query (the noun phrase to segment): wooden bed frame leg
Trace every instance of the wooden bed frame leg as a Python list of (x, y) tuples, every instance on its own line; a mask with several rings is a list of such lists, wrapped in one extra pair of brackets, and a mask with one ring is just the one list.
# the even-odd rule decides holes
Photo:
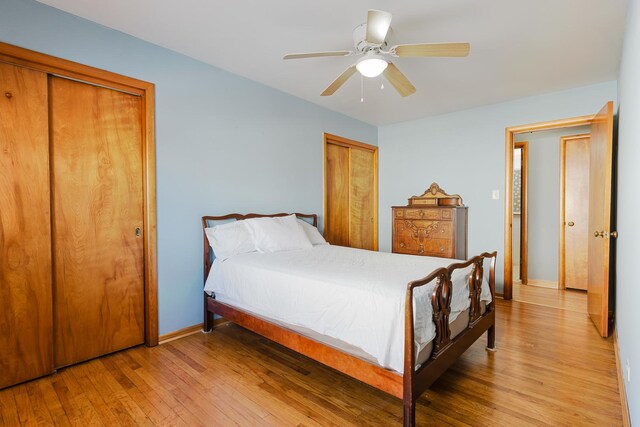
[(211, 318), (212, 317), (209, 313), (205, 315), (205, 317), (203, 325), (203, 332), (206, 333), (210, 333), (213, 329), (213, 322)]
[(497, 351), (496, 347), (495, 346), (495, 325), (494, 323), (487, 331), (487, 345), (486, 350), (493, 352)]
[(415, 427), (415, 410), (416, 402), (412, 399), (408, 399), (404, 401), (403, 427)]
[(208, 312), (207, 301), (207, 297), (205, 293), (204, 304), (204, 312), (203, 331), (204, 333), (208, 333), (212, 331), (214, 322), (213, 323), (213, 318), (212, 313)]

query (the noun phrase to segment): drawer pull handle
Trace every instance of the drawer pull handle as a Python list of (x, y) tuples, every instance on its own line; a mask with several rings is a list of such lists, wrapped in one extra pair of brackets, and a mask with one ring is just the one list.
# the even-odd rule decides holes
[(424, 253), (424, 249), (422, 248), (420, 248), (418, 252), (421, 254)]
[(444, 252), (444, 247), (440, 247), (439, 251), (442, 252)]
[(399, 245), (402, 249), (405, 245), (405, 244), (401, 242)]

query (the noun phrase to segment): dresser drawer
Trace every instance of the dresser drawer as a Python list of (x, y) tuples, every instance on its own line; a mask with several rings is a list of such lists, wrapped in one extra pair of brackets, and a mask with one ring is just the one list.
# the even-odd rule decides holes
[(399, 253), (430, 256), (453, 258), (453, 248), (451, 240), (443, 239), (433, 239), (425, 240), (421, 243), (412, 239), (398, 239), (397, 244), (393, 249), (394, 252)]
[(420, 209), (418, 208), (410, 208), (406, 209), (394, 209), (394, 218), (415, 219), (442, 220), (448, 221), (452, 220), (452, 210), (450, 209), (435, 208), (431, 209), (425, 208)]
[(430, 239), (424, 243), (422, 249), (424, 255), (432, 256), (447, 257), (452, 258), (453, 256), (452, 246), (453, 241), (446, 239)]
[(452, 222), (448, 221), (412, 220), (406, 219), (396, 219), (394, 223), (394, 228), (395, 234), (399, 237), (413, 238), (417, 240), (435, 238), (453, 238), (453, 226)]

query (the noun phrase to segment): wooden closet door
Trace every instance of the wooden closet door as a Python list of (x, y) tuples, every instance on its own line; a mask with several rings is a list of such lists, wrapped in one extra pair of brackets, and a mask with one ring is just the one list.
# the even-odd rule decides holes
[(7, 64), (0, 63), (0, 303), (2, 307), (0, 311), (0, 388), (50, 373), (53, 369), (51, 266), (48, 117), (47, 107), (47, 76), (43, 73)]
[(122, 92), (56, 77), (50, 77), (50, 114), (52, 165), (53, 221), (55, 289), (54, 297), (55, 341), (55, 365), (63, 366), (143, 343), (144, 339), (144, 321), (143, 225), (142, 105), (139, 97)]
[(325, 186), (326, 210), (324, 236), (327, 241), (334, 245), (349, 246), (349, 229), (350, 225), (349, 214), (349, 197), (350, 193), (349, 182), (349, 148), (333, 144), (326, 144), (326, 181)]
[(377, 147), (343, 138), (333, 135), (325, 134), (325, 202), (324, 235), (326, 240), (331, 244), (371, 250), (377, 250)]
[(349, 236), (350, 240), (349, 244), (351, 247), (372, 250), (374, 249), (374, 208), (374, 196), (373, 187), (375, 182), (374, 171), (374, 152), (368, 150), (364, 150), (351, 148), (349, 175), (350, 173), (350, 193), (349, 198), (350, 202), (350, 229)]

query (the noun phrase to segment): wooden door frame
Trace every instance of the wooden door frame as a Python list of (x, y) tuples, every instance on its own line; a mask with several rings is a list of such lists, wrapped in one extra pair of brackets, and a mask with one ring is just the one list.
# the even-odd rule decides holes
[(522, 284), (527, 284), (528, 280), (528, 216), (527, 212), (528, 206), (528, 188), (527, 184), (528, 164), (528, 141), (514, 142), (514, 149), (522, 149), (521, 164), (521, 193), (520, 242), (520, 275)]
[(325, 224), (327, 216), (327, 188), (326, 184), (327, 180), (327, 146), (329, 143), (349, 148), (362, 149), (373, 152), (374, 168), (373, 172), (374, 176), (373, 201), (374, 205), (373, 214), (373, 235), (374, 245), (373, 250), (377, 251), (379, 243), (378, 238), (378, 151), (378, 147), (376, 146), (349, 139), (324, 132), (323, 137), (323, 228)]
[(512, 200), (513, 190), (513, 151), (515, 147), (514, 138), (515, 135), (529, 132), (591, 125), (593, 119), (595, 115), (584, 116), (515, 126), (505, 128), (505, 172), (504, 237), (504, 248), (503, 295), (504, 299), (508, 300), (512, 299), (513, 293), (512, 248), (513, 237), (512, 234), (513, 210)]
[(566, 197), (565, 193), (566, 191), (566, 143), (568, 141), (590, 137), (590, 133), (583, 133), (581, 134), (570, 135), (560, 137), (560, 203), (559, 226), (559, 249), (558, 272), (558, 289), (562, 290), (566, 289), (565, 264), (565, 231), (566, 211), (565, 207)]
[(144, 279), (145, 345), (150, 346), (158, 345), (157, 263), (156, 182), (155, 159), (155, 123), (154, 96), (155, 88), (154, 84), (89, 66), (0, 42), (0, 61), (34, 70), (133, 94), (141, 97), (143, 110), (142, 115), (143, 168), (144, 178), (143, 182), (144, 258)]

